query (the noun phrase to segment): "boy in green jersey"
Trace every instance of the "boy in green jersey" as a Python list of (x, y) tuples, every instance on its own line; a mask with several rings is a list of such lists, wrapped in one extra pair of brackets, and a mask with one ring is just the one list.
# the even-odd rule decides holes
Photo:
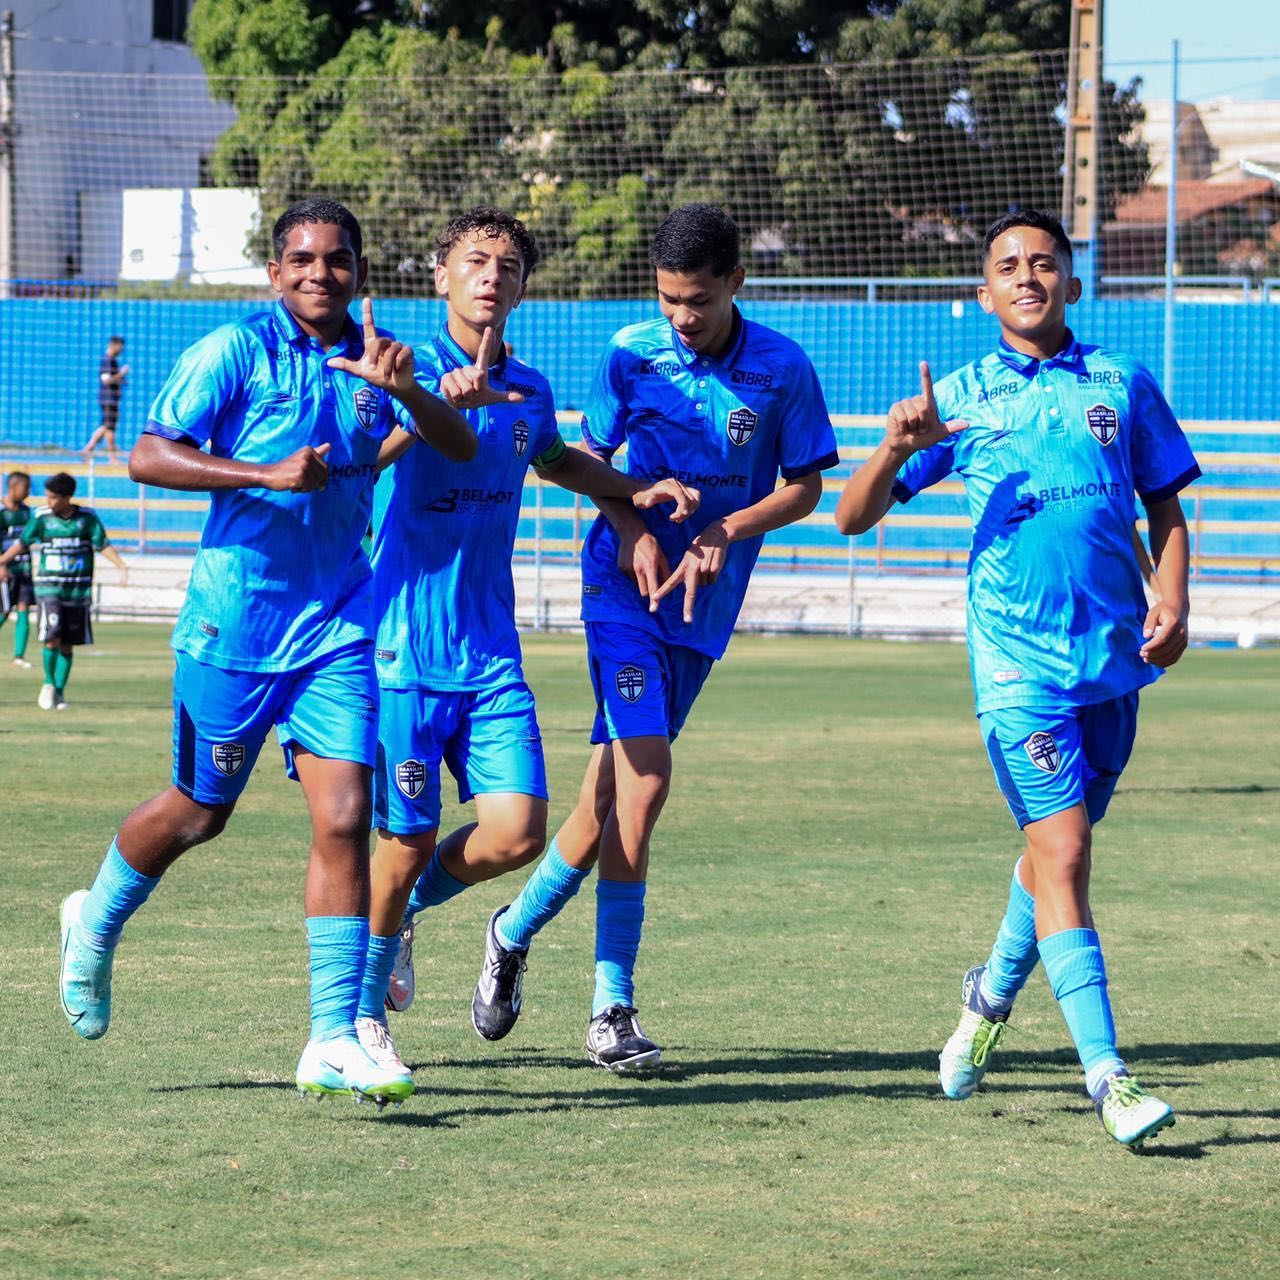
[[(34, 593), (29, 554), (20, 554), (8, 567), (0, 567), (0, 628), (10, 612), (16, 610), (13, 667), (29, 669), (31, 664), (25, 657), (29, 628), (29, 609), (34, 600)], [(30, 493), (30, 476), (26, 472), (12, 471), (7, 478), (7, 490), (0, 504), (0, 552), (7, 551), (10, 545), (17, 540), (33, 514), (26, 500)]]
[(64, 692), (71, 665), (74, 646), (93, 643), (90, 615), (95, 551), (99, 551), (119, 569), (127, 582), (127, 566), (108, 541), (106, 531), (94, 510), (71, 502), (77, 483), (68, 473), (58, 473), (45, 482), (46, 505), (30, 518), (14, 542), (0, 556), (1, 569), (39, 543), (41, 549), (35, 588), (39, 617), (38, 637), (44, 645), (44, 682), (36, 704), (43, 710), (66, 710)]

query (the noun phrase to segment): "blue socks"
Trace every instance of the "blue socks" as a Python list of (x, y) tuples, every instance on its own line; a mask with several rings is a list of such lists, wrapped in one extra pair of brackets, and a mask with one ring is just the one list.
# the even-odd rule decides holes
[(357, 1016), (372, 1018), (386, 1023), (385, 1000), (391, 974), (400, 943), (400, 936), (397, 932), (389, 937), (370, 934)]
[(495, 928), (498, 940), (508, 950), (527, 950), (534, 936), (555, 917), (577, 892), (583, 881), (590, 873), (590, 869), (580, 870), (566, 863), (553, 840), (545, 855), (539, 862), (516, 898), (497, 920)]
[(645, 883), (612, 881), (601, 878), (597, 882), (596, 980), (592, 1011), (593, 1018), (612, 1005), (634, 1006), (633, 974), (644, 919)]
[(1019, 860), (1014, 869), (1007, 908), (980, 982), (980, 991), (984, 1002), (992, 1009), (1006, 1014), (1040, 959), (1035, 930), (1035, 899), (1020, 882), (1018, 875)]
[(138, 872), (128, 865), (119, 852), (117, 842), (113, 839), (81, 911), (81, 926), (88, 935), (88, 942), (103, 952), (115, 946), (126, 922), (145, 902), (160, 881), (160, 877), (149, 877)]
[(406, 910), (405, 921), (427, 908), (440, 905), (461, 893), (471, 886), (452, 875), (443, 867), (438, 847), (434, 852), (427, 867), (420, 876), (412, 889)]
[(310, 954), (311, 1000), (311, 1037), (314, 1041), (355, 1036), (354, 1021), (361, 996), (362, 982), (369, 942), (369, 923), (367, 917), (311, 917), (306, 920)]
[(1108, 995), (1104, 961), (1097, 933), (1091, 929), (1070, 929), (1041, 939), (1039, 949), (1054, 996), (1058, 1001), (1086, 1074), (1086, 1084), (1091, 1096), (1096, 1092), (1108, 1074), (1125, 1069), (1116, 1049), (1114, 1024)]

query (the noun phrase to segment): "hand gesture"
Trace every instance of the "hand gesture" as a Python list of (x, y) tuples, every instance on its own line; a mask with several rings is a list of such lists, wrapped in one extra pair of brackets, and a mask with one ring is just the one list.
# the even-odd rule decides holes
[(508, 403), (513, 404), (523, 403), (524, 395), (513, 391), (498, 391), (490, 386), (488, 374), (494, 338), (493, 327), (485, 327), (474, 363), (451, 370), (442, 377), (438, 394), (454, 409), (465, 410), (496, 404)]
[(920, 362), (921, 394), (895, 403), (889, 410), (885, 441), (891, 451), (904, 457), (928, 448), (970, 425), (966, 420), (960, 419), (944, 422), (939, 417), (928, 362)]
[(668, 477), (634, 493), (631, 500), (634, 506), (640, 509), (647, 509), (666, 503), (675, 502), (675, 508), (668, 518), (674, 523), (681, 523), (696, 511), (700, 503), (700, 491), (684, 484), (672, 477)]
[(1180, 613), (1163, 601), (1157, 601), (1149, 610), (1144, 623), (1143, 634), (1147, 642), (1140, 648), (1140, 656), (1144, 662), (1163, 668), (1171, 666), (1181, 657), (1188, 644), (1187, 617), (1185, 613)]
[(344, 357), (333, 357), (326, 362), (328, 367), (354, 374), (374, 386), (398, 395), (414, 385), (414, 355), (411, 347), (378, 334), (374, 324), (372, 299), (365, 296), (362, 306), (362, 320), (364, 351), (359, 361), (353, 361)]
[(317, 447), (305, 446), (279, 462), (270, 465), (267, 469), (263, 487), (277, 491), (310, 492), (324, 489), (327, 485), (328, 465), (325, 459), (332, 446), (328, 442)]
[(683, 619), (686, 624), (692, 623), (698, 588), (715, 582), (724, 565), (729, 541), (722, 522), (716, 521), (706, 527), (694, 540), (674, 571), (650, 597), (650, 612), (656, 612), (661, 599), (683, 585), (684, 589)]
[(635, 582), (640, 595), (651, 602), (660, 585), (669, 573), (669, 566), (661, 546), (650, 532), (642, 530), (637, 533), (619, 533), (619, 545), (617, 564), (620, 571)]

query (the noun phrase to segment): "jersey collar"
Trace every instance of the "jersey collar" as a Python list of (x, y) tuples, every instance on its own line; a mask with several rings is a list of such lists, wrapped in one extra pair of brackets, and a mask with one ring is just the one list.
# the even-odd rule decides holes
[[(342, 335), (336, 343), (325, 353), (327, 357), (344, 356), (357, 360), (364, 354), (363, 330), (348, 313), (345, 319)], [(285, 341), (291, 345), (306, 348), (313, 340), (301, 328), (281, 299), (274, 304), (274, 322)]]
[[(440, 325), (436, 339), (436, 344), (439, 351), (451, 361), (454, 368), (473, 364), (473, 358), (469, 355), (457, 344), (449, 330), (447, 319)], [(500, 349), (497, 359), (491, 363), (489, 373), (500, 378), (505, 378), (507, 358), (504, 343)]]
[(685, 368), (692, 368), (702, 359), (714, 360), (719, 364), (727, 365), (736, 360), (744, 343), (747, 325), (735, 303), (732, 308), (733, 320), (729, 341), (723, 353), (715, 357), (705, 357), (700, 353), (686, 346), (675, 332), (674, 327), (670, 328), (670, 342), (676, 357)]
[(1072, 331), (1067, 329), (1064, 346), (1054, 355), (1042, 361), (1030, 355), (1016, 350), (1002, 336), (995, 354), (1006, 365), (1029, 377), (1034, 376), (1040, 368), (1050, 369), (1059, 367), (1069, 370), (1078, 370), (1084, 366), (1083, 352)]

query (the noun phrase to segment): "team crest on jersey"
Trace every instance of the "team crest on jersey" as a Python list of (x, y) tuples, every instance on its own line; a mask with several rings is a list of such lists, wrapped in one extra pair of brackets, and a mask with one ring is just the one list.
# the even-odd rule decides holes
[(630, 664), (619, 669), (616, 674), (615, 681), (618, 692), (628, 703), (634, 703), (641, 697), (645, 689), (645, 678), (643, 670), (636, 666)]
[(1110, 445), (1118, 433), (1118, 413), (1109, 406), (1099, 404), (1088, 408), (1086, 416), (1088, 428), (1095, 438), (1104, 446)]
[(1032, 764), (1044, 772), (1051, 774), (1055, 773), (1059, 765), (1060, 759), (1059, 749), (1052, 735), (1044, 732), (1034, 732), (1023, 746)]
[(753, 436), (758, 420), (758, 414), (746, 407), (740, 407), (729, 414), (726, 425), (727, 434), (732, 443), (738, 446), (745, 445)]
[(408, 759), (396, 765), (395, 776), (397, 785), (404, 795), (410, 799), (416, 799), (423, 789), (426, 779), (426, 771), (424, 763), (416, 759)]
[(363, 386), (356, 389), (353, 394), (353, 398), (356, 416), (359, 424), (367, 430), (372, 430), (377, 421), (380, 404), (380, 397), (377, 391), (367, 386)]
[(215, 767), (225, 776), (234, 776), (243, 766), (246, 755), (244, 745), (237, 743), (222, 743), (213, 745), (212, 752), (212, 757)]
[(523, 456), (529, 442), (529, 425), (525, 420), (519, 419), (513, 423), (513, 434), (516, 456)]

